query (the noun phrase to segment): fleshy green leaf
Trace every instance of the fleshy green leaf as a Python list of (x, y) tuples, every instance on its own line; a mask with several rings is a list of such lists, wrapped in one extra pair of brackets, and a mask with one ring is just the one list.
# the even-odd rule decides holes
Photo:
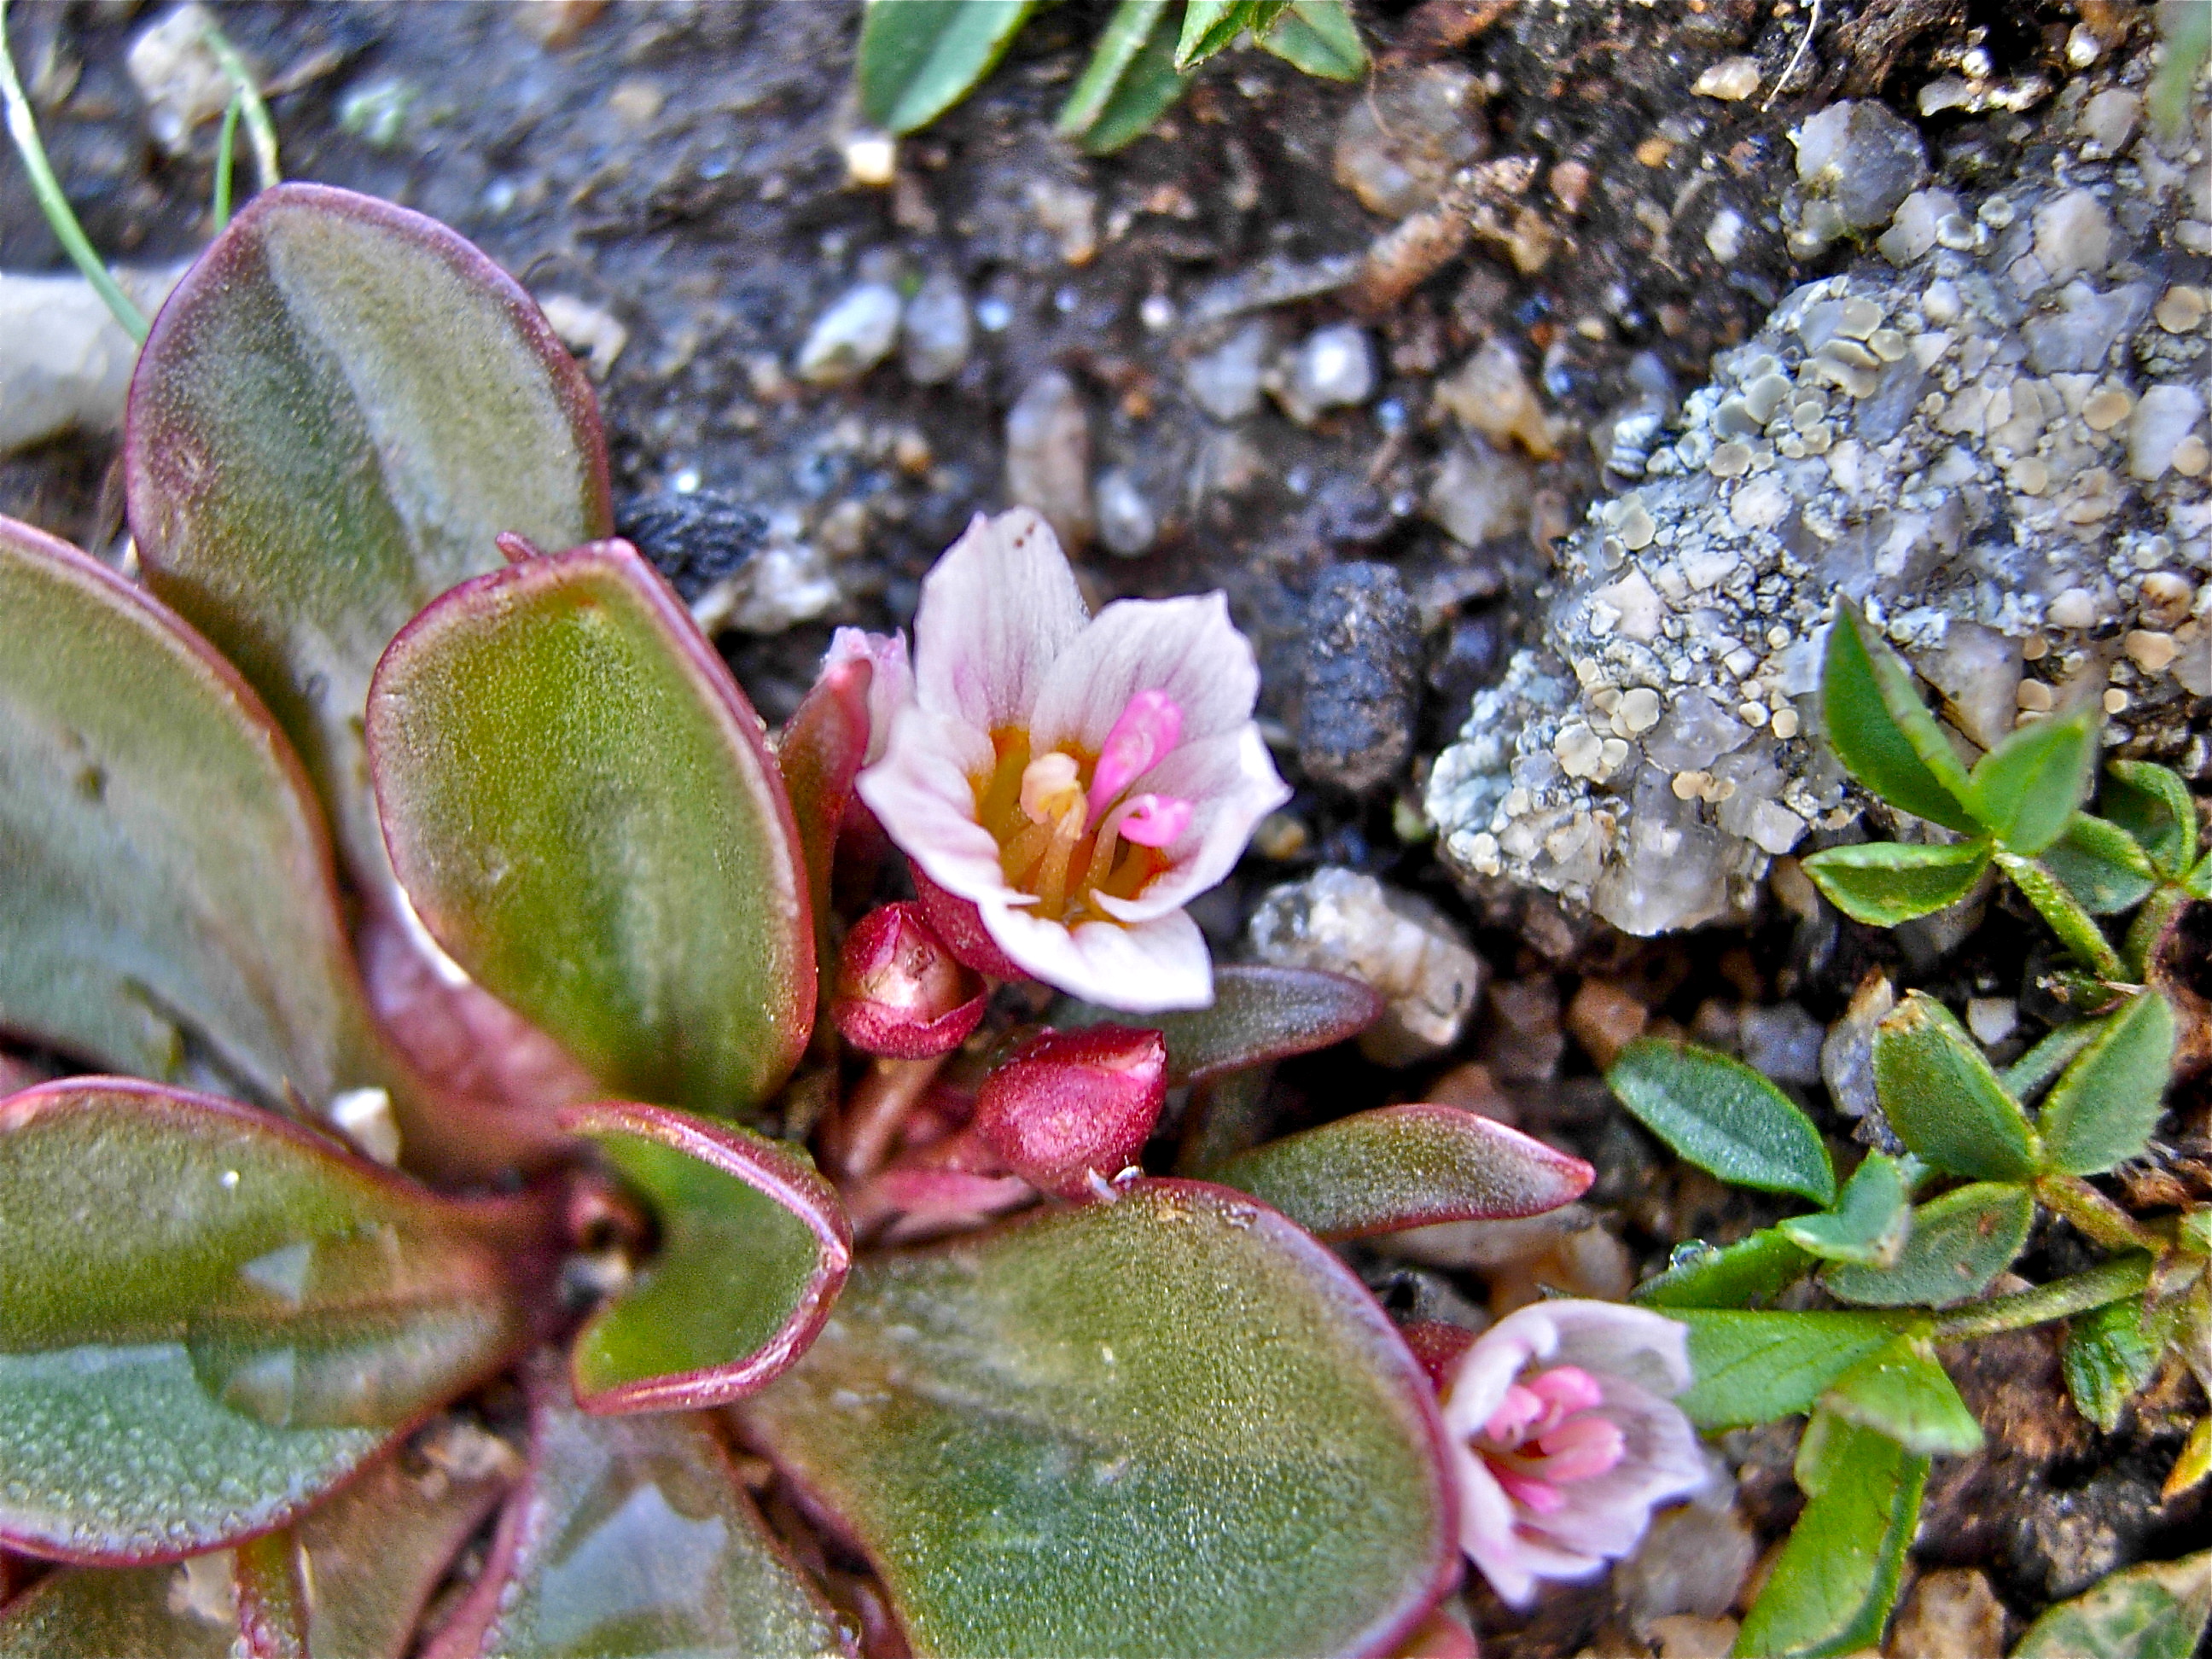
[(2148, 855), (2131, 836), (2112, 822), (2077, 811), (2069, 823), (2065, 834), (2040, 854), (2042, 866), (2093, 915), (2118, 915), (2140, 902), (2157, 885), (2157, 874)]
[(2148, 856), (2156, 870), (2169, 879), (2179, 879), (2196, 859), (2198, 836), (2197, 813), (2188, 785), (2171, 769), (2145, 761), (2117, 760), (2108, 763), (2099, 803), (2105, 817), (2135, 839)]
[(1140, 1182), (1109, 1201), (1053, 1212), (925, 1250), (880, 1255), (857, 1267), (832, 1322), (798, 1368), (738, 1409), (754, 1439), (834, 1516), (873, 1563), (915, 1651), (940, 1656), (1206, 1654), (1228, 1659), (1382, 1651), (1429, 1607), (1455, 1560), (1455, 1522), (1442, 1484), (1435, 1406), (1426, 1377), (1365, 1292), (1334, 1257), (1274, 1212), (1201, 1182)]
[(474, 247), (441, 224), (387, 203), (321, 185), (289, 184), (258, 194), (188, 272), (157, 319), (134, 376), (125, 458), (132, 531), (149, 585), (204, 633), (253, 684), (298, 748), (324, 797), (347, 862), (367, 892), (382, 894), (388, 880), (362, 748), (361, 723), (370, 675), (390, 638), (436, 593), (501, 563), (493, 538), (514, 532), (545, 548), (573, 545), (611, 531), (608, 468), (595, 404), (582, 374), (527, 295)]
[(1724, 1248), (1698, 1247), (1676, 1251), (1676, 1260), (1665, 1272), (1637, 1287), (1632, 1297), (1638, 1303), (1660, 1309), (1694, 1308), (1740, 1309), (1771, 1300), (1808, 1272), (1815, 1260), (1778, 1229), (1765, 1229)]
[(863, 19), (855, 72), (862, 106), (871, 121), (896, 133), (907, 133), (927, 125), (965, 96), (987, 76), (1036, 8), (1036, 0), (868, 0)]
[(1058, 118), (1058, 131), (1079, 141), (1088, 154), (1112, 154), (1143, 134), (1181, 95), (1189, 80), (1175, 69), (1174, 56), (1176, 32), (1170, 23), (1169, 0), (1121, 0)]
[(2155, 1369), (2160, 1346), (2145, 1330), (2142, 1299), (2131, 1297), (2074, 1317), (2070, 1322), (2063, 1364), (2069, 1393), (2081, 1415), (2109, 1434), (2116, 1429), (2125, 1405), (2149, 1380)]
[(1893, 1322), (1878, 1316), (1846, 1312), (1792, 1312), (1670, 1308), (1669, 1315), (1689, 1326), (1688, 1351), (1695, 1382), (1677, 1402), (1701, 1429), (1757, 1425), (1809, 1410), (1837, 1378), (1858, 1361), (1887, 1347), (1898, 1333)]
[(1559, 1207), (1586, 1192), (1595, 1173), (1589, 1164), (1479, 1115), (1443, 1105), (1411, 1104), (1369, 1110), (1273, 1141), (1203, 1173), (1206, 1178), (1258, 1197), (1322, 1239), (1356, 1237), (1439, 1222), (1527, 1217)]
[(1693, 1046), (1643, 1038), (1626, 1046), (1606, 1075), (1608, 1086), (1636, 1117), (1683, 1158), (1735, 1185), (1799, 1194), (1825, 1206), (1836, 1197), (1832, 1168), (1818, 1132), (1802, 1109), (1763, 1076), (1734, 1059)]
[(440, 1199), (296, 1127), (234, 1103), (116, 1079), (46, 1084), (0, 1103), (0, 1539), (63, 1559), (118, 1563), (206, 1549), (288, 1521), (427, 1413), (502, 1364), (528, 1336), (525, 1299), (545, 1288), (541, 1211), (525, 1200), (462, 1203)]
[(1950, 1173), (1987, 1180), (2025, 1179), (2039, 1167), (2035, 1133), (1969, 1034), (1941, 1003), (1917, 990), (1879, 1024), (1874, 1043), (1874, 1073), (1881, 1107), (1905, 1145), (1927, 1163)]
[(392, 863), (428, 929), (471, 975), (558, 1040), (614, 1094), (714, 1115), (743, 1112), (774, 1091), (803, 1052), (814, 1013), (814, 937), (791, 810), (752, 709), (673, 594), (626, 543), (606, 543), (519, 563), (470, 582), (438, 600), (396, 639), (378, 671), (368, 704), (368, 739)]
[(1982, 1446), (1984, 1434), (1924, 1338), (1902, 1334), (1885, 1348), (1857, 1362), (1838, 1376), (1821, 1399), (1820, 1407), (1844, 1421), (1875, 1431), (1919, 1455), (1968, 1455)]
[(1990, 849), (1985, 839), (1952, 844), (1931, 845), (1896, 842), (1871, 842), (1830, 848), (1803, 860), (1803, 867), (1822, 894), (1848, 915), (1867, 924), (1887, 927), (1942, 909), (1966, 897), (1990, 865)]
[(1369, 58), (1346, 0), (1291, 0), (1291, 4), (1258, 40), (1261, 47), (1310, 76), (1345, 82), (1358, 80), (1367, 70)]
[(1822, 1413), (1809, 1425), (1798, 1460), (1798, 1475), (1810, 1498), (1745, 1620), (1733, 1651), (1737, 1655), (1818, 1659), (1877, 1647), (1897, 1595), (1904, 1562), (1917, 1526), (1929, 1462), (1879, 1433)]
[(1892, 805), (1961, 833), (1973, 836), (1981, 827), (1966, 806), (1972, 790), (1966, 768), (1915, 690), (1910, 672), (1884, 642), (1866, 634), (1864, 623), (1851, 605), (1839, 599), (1826, 647), (1822, 691), (1824, 720), (1829, 742), (1856, 780)]
[(2014, 1650), (2012, 1659), (2180, 1659), (2196, 1653), (2212, 1612), (2212, 1549), (2171, 1561), (2145, 1564), (2116, 1571), (2078, 1597), (2048, 1608), (2039, 1617)]
[(2098, 719), (2084, 707), (2065, 715), (2045, 718), (2017, 730), (1977, 763), (1971, 775), (1972, 811), (2007, 849), (2021, 856), (2033, 856), (2058, 839), (2087, 791), (2097, 748)]
[(2147, 989), (2102, 1023), (2103, 1029), (2059, 1078), (2044, 1103), (2039, 1120), (2047, 1166), (2065, 1174), (2098, 1174), (2142, 1153), (2160, 1117), (2177, 1034), (2172, 1010), (2164, 995)]
[(0, 520), (0, 609), (9, 635), (0, 666), (0, 1027), (117, 1071), (183, 1082), (208, 1063), (267, 1105), (322, 1112), (341, 1091), (380, 1086), (392, 1095), (410, 1140), (434, 1133), (419, 1078), (380, 1035), (351, 959), (320, 816), (289, 746), (240, 678), (167, 610), (76, 550), (11, 520)]
[[(1193, 1083), (1334, 1045), (1358, 1035), (1381, 1016), (1382, 1002), (1369, 987), (1346, 975), (1305, 969), (1249, 964), (1220, 964), (1214, 969), (1214, 1001), (1206, 1008), (1145, 1016), (1134, 1023), (1161, 1030), (1168, 1046), (1170, 1085)], [(1050, 1023), (1061, 1029), (1103, 1024), (1129, 1024), (1133, 1016), (1093, 1005), (1065, 1000), (1054, 1006)]]
[(1946, 1306), (1978, 1295), (2013, 1261), (2024, 1246), (2034, 1214), (2034, 1199), (2027, 1188), (2004, 1183), (1979, 1183), (1963, 1187), (1916, 1209), (1911, 1234), (1896, 1262), (1888, 1268), (1836, 1262), (1822, 1272), (1822, 1284), (1841, 1300), (1874, 1306)]
[(745, 1495), (712, 1419), (701, 1413), (655, 1413), (612, 1418), (590, 1416), (568, 1404), (554, 1364), (534, 1368), (531, 1460), (523, 1486), (504, 1511), (490, 1559), (475, 1587), (424, 1651), (422, 1659), (609, 1659), (609, 1656), (744, 1656), (744, 1659), (827, 1659), (853, 1652), (851, 1643)]
[(593, 1141), (611, 1164), (648, 1198), (659, 1223), (659, 1254), (630, 1285), (600, 1308), (575, 1340), (572, 1371), (577, 1399), (586, 1409), (604, 1413), (689, 1408), (724, 1403), (761, 1388), (795, 1361), (826, 1318), (850, 1263), (850, 1225), (832, 1189), (799, 1154), (763, 1137), (653, 1107), (604, 1102), (564, 1113), (563, 1127)]
[(1778, 1231), (1808, 1255), (1828, 1260), (1887, 1266), (1895, 1262), (1910, 1233), (1911, 1218), (1905, 1181), (1896, 1161), (1879, 1152), (1869, 1153), (1847, 1182), (1833, 1211), (1790, 1218), (1779, 1224)]

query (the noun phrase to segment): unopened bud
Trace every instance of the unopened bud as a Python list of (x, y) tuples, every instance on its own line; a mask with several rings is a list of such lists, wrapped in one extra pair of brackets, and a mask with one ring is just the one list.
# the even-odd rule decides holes
[(986, 1146), (1034, 1186), (1062, 1198), (1079, 1199), (1091, 1193), (1090, 1176), (1112, 1176), (1135, 1162), (1164, 1104), (1167, 1060), (1164, 1041), (1158, 1030), (1103, 1025), (1071, 1032), (1045, 1031), (1022, 1045), (985, 1080), (978, 1094), (973, 1128)]
[(957, 962), (924, 919), (919, 905), (898, 902), (878, 909), (863, 918), (844, 941), (831, 1008), (836, 1026), (848, 1042), (867, 1053), (914, 1060), (943, 1054), (958, 1046), (975, 1029), (984, 1012), (985, 994), (980, 978)]

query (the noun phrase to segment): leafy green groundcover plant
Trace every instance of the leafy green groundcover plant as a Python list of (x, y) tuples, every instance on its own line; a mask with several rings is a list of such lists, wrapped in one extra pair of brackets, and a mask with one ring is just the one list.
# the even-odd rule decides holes
[[(494, 1541), (426, 1650), (437, 1656), (669, 1652), (1355, 1655), (1385, 1651), (1431, 1616), (1460, 1568), (1437, 1399), (1422, 1366), (1373, 1300), (1316, 1237), (1534, 1212), (1578, 1194), (1588, 1167), (1470, 1114), (1409, 1105), (1364, 1114), (1265, 1146), (1236, 1115), (1275, 1059), (1342, 1040), (1377, 1016), (1372, 994), (1351, 981), (1292, 970), (1220, 968), (1209, 1006), (1135, 1021), (1063, 1004), (1067, 1030), (987, 1028), (981, 984), (909, 914), (864, 918), (833, 977), (819, 969), (852, 919), (830, 899), (842, 830), (878, 737), (870, 685), (889, 657), (836, 656), (791, 726), (772, 742), (731, 676), (651, 568), (612, 539), (605, 456), (591, 393), (528, 298), (473, 248), (419, 216), (364, 198), (300, 184), (263, 193), (194, 267), (155, 324), (133, 385), (125, 468), (142, 586), (28, 526), (0, 520), (0, 1030), (104, 1073), (44, 1080), (0, 1099), (0, 1655), (342, 1655), (412, 1652), (462, 1544), (497, 1511)], [(1117, 821), (1134, 848), (1099, 892), (1180, 867), (1168, 830), (1216, 808), (1144, 795)], [(732, 1448), (757, 1449), (822, 1530), (771, 1528), (737, 1476)], [(1175, 1085), (1188, 1087), (1180, 1174), (1153, 1179), (1133, 1166)], [(939, 1243), (854, 1254), (878, 1237), (937, 1232)]]
[[(2156, 1127), (2176, 1057), (2176, 1017), (2151, 976), (2181, 907), (2207, 890), (2194, 803), (2177, 775), (2144, 762), (2109, 765), (2100, 817), (2081, 811), (2100, 734), (2094, 717), (2080, 711), (2029, 725), (1969, 768), (1914, 691), (1909, 671), (1840, 603), (1822, 686), (1826, 736), (1857, 781), (1894, 808), (1941, 826), (1957, 840), (1838, 846), (1805, 860), (1820, 890), (1853, 918), (1889, 927), (1966, 898), (1993, 866), (2015, 882), (2082, 965), (2064, 988), (2087, 1015), (2061, 1027), (2001, 1073), (1942, 1003), (1915, 990), (1878, 1025), (1872, 1055), (1878, 1103), (1904, 1153), (1867, 1152), (1841, 1186), (1814, 1124), (1775, 1085), (1733, 1059), (1686, 1045), (1644, 1039), (1623, 1050), (1607, 1079), (1623, 1104), (1684, 1158), (1728, 1182), (1824, 1206), (1719, 1249), (1689, 1244), (1635, 1299), (1689, 1322), (1696, 1382), (1680, 1402), (1700, 1426), (1723, 1429), (1809, 1414), (1796, 1468), (1808, 1502), (1740, 1633), (1739, 1654), (1839, 1655), (1878, 1644), (1897, 1594), (1931, 1457), (1975, 1452), (1983, 1435), (1936, 1358), (1936, 1344), (2065, 1319), (2068, 1388), (2082, 1415), (2109, 1431), (2169, 1351), (2212, 1388), (2212, 1206), (2144, 1221), (2127, 1212), (2088, 1180), (2143, 1154)], [(2212, 1612), (2212, 1556), (2126, 1570), (2037, 1621), (2017, 1655), (2187, 1654)], [(2062, 1217), (2107, 1257), (2069, 1278), (1999, 1296), (1987, 1294), (2027, 1245), (2040, 1210)], [(2212, 1469), (2212, 1419), (2189, 1437), (2166, 1490), (2185, 1491)], [(2141, 905), (2124, 943), (2116, 948), (2096, 920)]]
[[(1255, 45), (1311, 75), (1345, 82), (1361, 78), (1369, 60), (1346, 0), (1120, 0), (1057, 119), (1060, 131), (1093, 154), (1109, 154), (1140, 137), (1178, 100), (1199, 67), (1248, 33)], [(855, 82), (864, 111), (880, 127), (902, 135), (936, 119), (981, 83), (1040, 5), (1042, 0), (868, 0), (858, 52)]]

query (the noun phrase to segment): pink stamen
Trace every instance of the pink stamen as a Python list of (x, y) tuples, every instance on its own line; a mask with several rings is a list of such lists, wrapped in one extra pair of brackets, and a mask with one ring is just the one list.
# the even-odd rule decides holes
[(1111, 728), (1101, 752), (1088, 796), (1089, 811), (1094, 818), (1132, 782), (1173, 749), (1179, 737), (1184, 716), (1179, 705), (1165, 691), (1147, 689), (1133, 696)]
[(1492, 1465), (1492, 1473), (1510, 1499), (1516, 1504), (1539, 1516), (1549, 1516), (1556, 1513), (1565, 1506), (1566, 1500), (1564, 1495), (1546, 1480), (1510, 1472)]
[(1559, 1407), (1562, 1416), (1594, 1408), (1602, 1402), (1602, 1390), (1595, 1380), (1577, 1366), (1560, 1366), (1544, 1371), (1531, 1379), (1526, 1387), (1541, 1399)]
[(1621, 1462), (1626, 1452), (1625, 1437), (1617, 1424), (1593, 1414), (1574, 1418), (1539, 1437), (1535, 1445), (1542, 1455), (1541, 1471), (1543, 1478), (1554, 1483), (1583, 1480), (1608, 1472)]
[(1516, 1384), (1510, 1386), (1503, 1401), (1483, 1426), (1482, 1433), (1485, 1438), (1508, 1448), (1518, 1445), (1531, 1427), (1545, 1414), (1545, 1402), (1529, 1389)]
[(1180, 798), (1146, 793), (1134, 798), (1127, 814), (1120, 819), (1115, 828), (1120, 836), (1134, 843), (1154, 848), (1164, 847), (1182, 835), (1190, 822), (1194, 809), (1192, 802)]

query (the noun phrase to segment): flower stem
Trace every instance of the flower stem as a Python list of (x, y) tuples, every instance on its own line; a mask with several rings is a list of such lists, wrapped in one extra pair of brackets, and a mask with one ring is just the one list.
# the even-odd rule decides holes
[(7, 127), (28, 175), (36, 200), (55, 236), (124, 330), (142, 345), (149, 331), (149, 320), (108, 272), (82, 229), (52, 170), (37, 128), (35, 115), (18, 76), (6, 34), (7, 0), (0, 0), (0, 101), (4, 101)]
[(2148, 1285), (2152, 1262), (2149, 1255), (2136, 1251), (2078, 1274), (2024, 1291), (1972, 1305), (1938, 1320), (1933, 1334), (1936, 1340), (1945, 1342), (2033, 1326), (2103, 1306), (2142, 1291)]

